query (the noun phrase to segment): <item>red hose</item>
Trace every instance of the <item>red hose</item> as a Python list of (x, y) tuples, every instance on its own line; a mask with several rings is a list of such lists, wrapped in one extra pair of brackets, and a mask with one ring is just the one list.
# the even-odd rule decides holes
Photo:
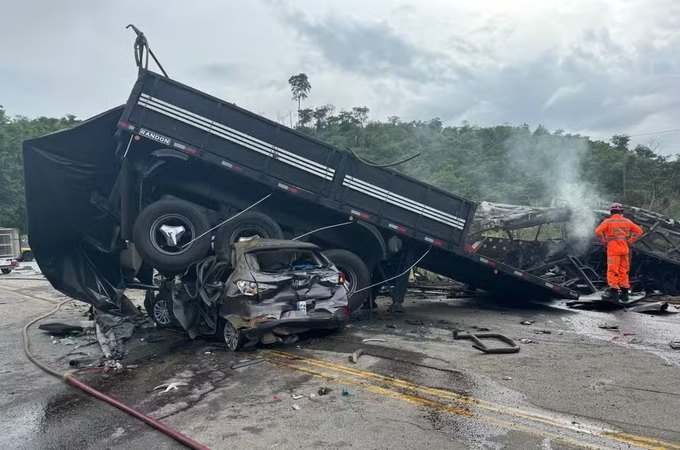
[(159, 421), (143, 413), (138, 410), (119, 401), (93, 388), (77, 378), (74, 373), (68, 373), (64, 376), (64, 380), (85, 392), (125, 412), (167, 435), (190, 448), (197, 450), (209, 450), (209, 447), (199, 443), (178, 431), (173, 429)]
[(63, 375), (39, 361), (35, 357), (30, 350), (30, 344), (28, 336), (28, 329), (32, 324), (53, 314), (58, 311), (61, 306), (71, 300), (66, 300), (57, 305), (53, 310), (32, 320), (26, 324), (22, 330), (23, 349), (28, 359), (41, 369), (50, 374), (63, 379), (70, 384), (80, 389), (84, 392), (97, 398), (125, 412), (149, 425), (188, 447), (195, 450), (209, 450), (209, 447), (199, 443), (178, 431), (147, 415), (134, 408), (123, 403), (95, 389), (77, 378), (76, 373), (93, 372), (99, 372), (104, 369), (100, 367), (83, 369), (76, 372), (68, 372)]

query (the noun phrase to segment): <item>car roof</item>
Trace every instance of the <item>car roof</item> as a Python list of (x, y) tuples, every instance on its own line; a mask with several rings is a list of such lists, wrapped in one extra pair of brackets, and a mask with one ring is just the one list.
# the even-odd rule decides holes
[(314, 244), (308, 242), (274, 239), (252, 239), (252, 240), (237, 242), (233, 244), (235, 250), (239, 252), (248, 253), (256, 251), (265, 250), (292, 249), (303, 250), (318, 250), (319, 248)]

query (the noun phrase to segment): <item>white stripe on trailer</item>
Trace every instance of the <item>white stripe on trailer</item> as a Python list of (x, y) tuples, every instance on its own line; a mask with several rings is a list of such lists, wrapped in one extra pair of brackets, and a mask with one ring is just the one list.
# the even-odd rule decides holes
[(433, 208), (429, 206), (402, 196), (393, 192), (389, 191), (367, 182), (350, 176), (345, 177), (352, 181), (360, 184), (367, 188), (379, 190), (388, 194), (391, 198), (411, 206), (417, 209), (421, 209), (431, 214), (438, 215), (443, 219), (446, 219), (458, 222), (464, 226), (465, 222), (463, 219)]
[(173, 105), (143, 93), (138, 104), (146, 108), (180, 121), (255, 151), (269, 157), (280, 160), (285, 163), (325, 179), (332, 180), (335, 172), (332, 168), (325, 166), (253, 137)]
[(393, 193), (382, 188), (375, 186), (373, 190), (369, 189), (358, 183), (352, 180), (348, 180), (349, 176), (343, 181), (343, 185), (357, 191), (395, 205), (404, 209), (412, 211), (418, 214), (440, 222), (453, 227), (463, 230), (464, 226), (464, 222), (459, 222), (461, 219), (456, 218), (458, 221), (449, 220), (425, 211), (421, 208), (416, 208), (409, 204), (405, 203), (393, 198)]
[(524, 273), (520, 271), (515, 270), (514, 273), (516, 275), (522, 277), (524, 276)]

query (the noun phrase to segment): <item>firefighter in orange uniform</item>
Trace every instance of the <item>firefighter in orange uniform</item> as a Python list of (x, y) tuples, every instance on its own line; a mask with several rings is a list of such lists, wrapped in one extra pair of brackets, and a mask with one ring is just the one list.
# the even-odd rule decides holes
[(630, 266), (630, 247), (642, 234), (642, 229), (633, 222), (623, 216), (623, 206), (619, 203), (613, 203), (610, 207), (611, 216), (603, 221), (597, 228), (595, 232), (600, 241), (607, 249), (607, 280), (610, 290), (612, 300), (628, 301), (630, 285), (628, 274)]

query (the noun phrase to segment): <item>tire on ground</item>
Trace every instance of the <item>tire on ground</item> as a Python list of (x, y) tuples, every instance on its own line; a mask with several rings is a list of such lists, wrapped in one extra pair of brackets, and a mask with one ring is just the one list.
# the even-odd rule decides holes
[[(210, 235), (207, 234), (196, 240), (192, 240), (208, 231), (210, 227), (205, 215), (191, 203), (177, 199), (170, 198), (157, 201), (143, 209), (134, 224), (133, 237), (136, 250), (145, 262), (162, 273), (171, 274), (184, 271), (190, 264), (203, 258), (210, 249)], [(177, 241), (177, 246), (170, 245), (164, 238), (160, 231), (161, 225), (176, 226), (181, 226), (185, 229)]]
[(231, 221), (223, 225), (216, 231), (214, 243), (215, 253), (220, 261), (229, 262), (231, 257), (231, 244), (242, 238), (253, 236), (257, 236), (264, 239), (282, 239), (284, 236), (281, 227), (269, 216), (263, 213), (254, 211), (247, 211), (242, 214)]
[(350, 291), (348, 294), (348, 300), (350, 311), (358, 309), (365, 301), (368, 297), (370, 293), (370, 289), (365, 289), (360, 292), (354, 292), (370, 285), (371, 278), (369, 269), (360, 257), (349, 251), (342, 249), (333, 249), (322, 252), (344, 275), (350, 286)]

